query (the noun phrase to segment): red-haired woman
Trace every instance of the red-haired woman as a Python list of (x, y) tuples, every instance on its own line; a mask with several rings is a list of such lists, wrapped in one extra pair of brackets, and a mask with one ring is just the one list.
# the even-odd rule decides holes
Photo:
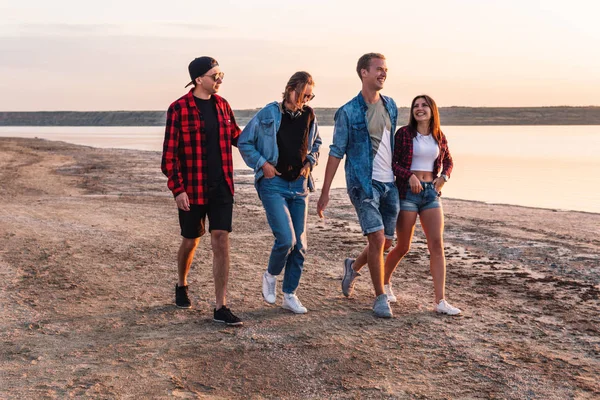
[(401, 207), (396, 226), (398, 241), (386, 258), (384, 282), (386, 291), (391, 302), (396, 301), (390, 282), (391, 276), (401, 260), (409, 251), (418, 214), (425, 234), (430, 255), (430, 270), (434, 285), (434, 308), (436, 312), (452, 315), (460, 314), (461, 310), (448, 303), (445, 298), (446, 263), (443, 245), (444, 218), (440, 196), (442, 188), (449, 178), (453, 167), (453, 163), (445, 135), (441, 132), (439, 113), (435, 102), (429, 95), (419, 95), (413, 99), (411, 104), (409, 124), (399, 129), (395, 135), (395, 145), (393, 157), (393, 168), (400, 197)]

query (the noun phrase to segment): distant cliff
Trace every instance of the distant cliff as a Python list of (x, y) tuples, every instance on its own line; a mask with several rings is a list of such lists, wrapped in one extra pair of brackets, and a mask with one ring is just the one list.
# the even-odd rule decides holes
[[(442, 125), (600, 125), (600, 107), (441, 107), (440, 111)], [(166, 113), (162, 111), (90, 111), (84, 112), (62, 111), (54, 112), (0, 112), (0, 126), (159, 126), (164, 125)], [(333, 119), (336, 108), (314, 108), (320, 125), (333, 125)], [(259, 109), (234, 110), (238, 125), (245, 125)], [(399, 108), (399, 125), (407, 124), (409, 112), (408, 107)]]

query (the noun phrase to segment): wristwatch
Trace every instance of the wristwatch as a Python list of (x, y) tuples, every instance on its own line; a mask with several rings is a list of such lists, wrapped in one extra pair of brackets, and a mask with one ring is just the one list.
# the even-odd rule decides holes
[(440, 175), (442, 179), (444, 179), (445, 182), (448, 182), (449, 178), (447, 175), (443, 174)]

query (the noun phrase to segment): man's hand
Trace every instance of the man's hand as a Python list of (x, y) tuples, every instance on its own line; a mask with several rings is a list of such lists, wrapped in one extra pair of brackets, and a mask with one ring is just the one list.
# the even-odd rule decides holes
[(186, 192), (185, 191), (176, 196), (175, 200), (178, 208), (184, 211), (189, 211), (190, 207), (189, 198)]
[(331, 187), (332, 182), (338, 167), (341, 160), (340, 158), (337, 158), (330, 155), (327, 162), (323, 184), (320, 197), (317, 204), (317, 213), (320, 218), (324, 218), (324, 214), (323, 212), (327, 206), (329, 201), (329, 191)]
[(319, 218), (324, 218), (324, 213), (323, 213), (328, 204), (329, 200), (329, 193), (324, 191), (322, 191), (322, 192), (319, 199), (317, 203), (317, 211)]
[(277, 176), (281, 175), (276, 169), (273, 165), (268, 162), (267, 162), (261, 167), (263, 171), (263, 173), (265, 178), (270, 179), (277, 175)]

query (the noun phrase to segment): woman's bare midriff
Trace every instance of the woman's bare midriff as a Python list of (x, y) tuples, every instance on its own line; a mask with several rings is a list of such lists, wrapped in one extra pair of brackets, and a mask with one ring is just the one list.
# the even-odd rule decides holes
[(423, 171), (410, 171), (422, 182), (431, 182), (435, 179), (434, 178), (433, 172)]

